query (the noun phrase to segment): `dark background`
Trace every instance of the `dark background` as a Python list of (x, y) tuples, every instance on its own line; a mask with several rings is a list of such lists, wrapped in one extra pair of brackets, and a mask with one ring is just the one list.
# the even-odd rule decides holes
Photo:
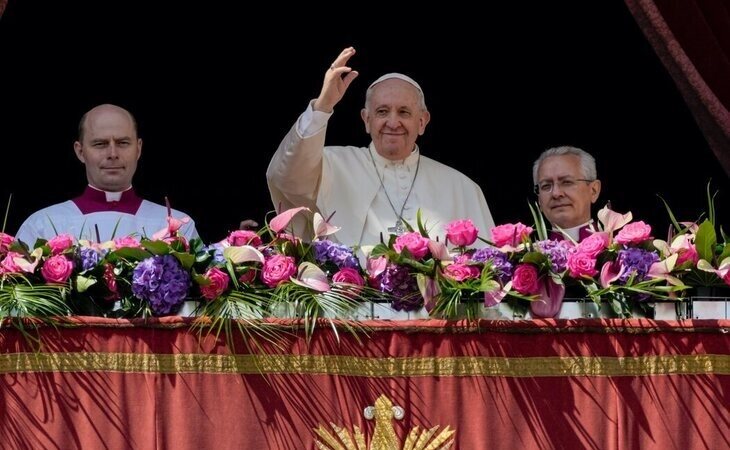
[(694, 219), (706, 209), (705, 188), (709, 178), (720, 192), (717, 203), (720, 219), (726, 223), (730, 185), (671, 80), (622, 2), (542, 2), (550, 5), (482, 5), (485, 15), (455, 4), (426, 8), (421, 5), (359, 4), (291, 8), (272, 3), (249, 8), (227, 3), (183, 6), (182, 2), (110, 2), (68, 5), (11, 0), (0, 22), (0, 148), (4, 165), (0, 204), (14, 193), (6, 230), (12, 234), (31, 211), (76, 196), (86, 184), (84, 170), (71, 149), (80, 115), (98, 103), (117, 103), (136, 115), (145, 147), (134, 184), (140, 195), (162, 204), (167, 194), (175, 207), (192, 215), (204, 240), (219, 240), (243, 218), (262, 219), (271, 206), (265, 180), (265, 168), (278, 143), (310, 99), (318, 94), (324, 73), (341, 49), (352, 44), (358, 52), (349, 64), (361, 72), (330, 121), (327, 143), (367, 145), (369, 141), (359, 117), (367, 85), (383, 72), (400, 71), (420, 81), (433, 119), (420, 143), (423, 153), (461, 170), (482, 186), (497, 223), (531, 220), (526, 202), (532, 199), (531, 164), (543, 149), (559, 145), (577, 145), (595, 155), (604, 190), (599, 205), (610, 199), (615, 210), (628, 211), (655, 226), (655, 236), (664, 236), (669, 221), (657, 194), (663, 194), (681, 219)]

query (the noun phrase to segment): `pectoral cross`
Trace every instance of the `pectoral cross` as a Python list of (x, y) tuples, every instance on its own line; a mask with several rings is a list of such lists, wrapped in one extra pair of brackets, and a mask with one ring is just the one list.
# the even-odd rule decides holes
[(395, 234), (395, 235), (399, 236), (404, 234), (406, 230), (401, 219), (399, 218), (395, 223), (395, 227), (390, 227), (387, 229), (389, 233)]

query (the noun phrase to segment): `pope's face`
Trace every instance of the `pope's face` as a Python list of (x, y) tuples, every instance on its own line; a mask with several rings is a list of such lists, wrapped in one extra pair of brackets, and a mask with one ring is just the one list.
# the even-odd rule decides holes
[(422, 108), (419, 93), (416, 87), (409, 83), (399, 79), (387, 79), (374, 86), (366, 108), (362, 110), (361, 115), (366, 127), (366, 131), (370, 134), (376, 150), (381, 156), (393, 160), (401, 160), (407, 158), (414, 149), (418, 136), (423, 134), (430, 119), (430, 113)]

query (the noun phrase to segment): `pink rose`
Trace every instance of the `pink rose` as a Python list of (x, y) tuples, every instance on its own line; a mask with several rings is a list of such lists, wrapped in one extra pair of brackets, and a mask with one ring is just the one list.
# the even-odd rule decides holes
[(427, 254), (429, 250), (428, 246), (429, 240), (417, 232), (409, 232), (397, 237), (393, 245), (395, 250), (400, 254), (405, 247), (415, 259), (421, 259)]
[(515, 224), (506, 224), (494, 227), (491, 231), (492, 239), (496, 247), (501, 247), (508, 246), (517, 247), (524, 239), (528, 239), (533, 230), (533, 229), (519, 222)]
[(61, 234), (49, 240), (47, 244), (51, 250), (52, 255), (57, 255), (72, 246), (74, 242), (74, 238), (70, 235), (66, 234)]
[(345, 283), (359, 286), (363, 286), (364, 282), (363, 278), (356, 269), (350, 268), (344, 268), (332, 275), (332, 283)]
[(528, 264), (519, 264), (514, 272), (512, 280), (514, 289), (521, 294), (526, 295), (536, 294), (539, 290), (538, 272), (535, 266)]
[(0, 232), (0, 254), (4, 254), (8, 252), (9, 251), (9, 247), (15, 239), (14, 237), (5, 233)]
[(473, 244), (477, 238), (479, 230), (474, 225), (472, 221), (468, 219), (458, 220), (450, 222), (446, 227), (446, 238), (452, 243), (457, 246), (464, 247)]
[(6, 257), (0, 263), (0, 270), (3, 274), (8, 273), (19, 273), (23, 270), (15, 263), (14, 258), (23, 258), (23, 255), (19, 253), (11, 251), (7, 253)]
[(265, 260), (261, 275), (261, 279), (267, 286), (272, 288), (290, 279), (298, 271), (293, 257), (279, 255), (275, 255)]
[(603, 232), (599, 232), (591, 235), (583, 240), (579, 243), (577, 248), (579, 252), (588, 255), (595, 258), (600, 252), (607, 248), (609, 239), (608, 234)]
[(470, 279), (474, 279), (478, 278), (481, 274), (480, 269), (476, 266), (471, 265), (467, 265), (455, 263), (450, 265), (446, 266), (443, 273), (445, 277), (459, 282)]
[(115, 301), (121, 298), (121, 296), (118, 291), (118, 288), (116, 282), (116, 276), (114, 272), (114, 267), (111, 263), (107, 263), (104, 268), (103, 279), (108, 290), (109, 290), (109, 294), (105, 298), (105, 300), (110, 301)]
[(207, 285), (201, 285), (200, 288), (203, 297), (209, 300), (213, 300), (217, 298), (227, 289), (230, 278), (227, 274), (216, 267), (214, 267), (206, 272), (205, 277), (211, 282)]
[(623, 227), (618, 233), (615, 238), (616, 242), (621, 244), (640, 243), (651, 238), (651, 226), (641, 221), (630, 223)]
[(141, 248), (140, 241), (135, 238), (131, 236), (126, 236), (124, 237), (115, 239), (114, 244), (116, 249), (123, 248)]
[(256, 272), (253, 268), (249, 268), (248, 270), (240, 275), (238, 279), (239, 282), (245, 284), (249, 284), (254, 280), (256, 276)]
[(568, 254), (567, 262), (567, 266), (572, 277), (593, 277), (598, 273), (595, 268), (597, 260), (590, 255), (579, 252)]
[(65, 283), (72, 273), (74, 266), (72, 262), (63, 255), (58, 255), (50, 257), (46, 260), (41, 269), (41, 274), (47, 283)]
[(248, 230), (237, 230), (232, 232), (231, 232), (227, 238), (228, 243), (233, 246), (240, 246), (249, 245), (257, 247), (262, 245), (262, 241), (258, 234), (252, 231)]

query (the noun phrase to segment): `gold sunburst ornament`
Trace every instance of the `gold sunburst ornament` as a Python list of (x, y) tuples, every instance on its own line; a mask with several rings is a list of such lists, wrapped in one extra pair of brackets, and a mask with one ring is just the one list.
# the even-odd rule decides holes
[(398, 439), (392, 424), (393, 419), (401, 420), (404, 416), (404, 411), (402, 407), (393, 405), (391, 400), (382, 394), (376, 401), (374, 406), (367, 407), (364, 411), (365, 418), (369, 420), (375, 420), (375, 429), (368, 448), (365, 437), (358, 426), (354, 426), (352, 433), (346, 429), (330, 422), (333, 434), (321, 424), (314, 430), (321, 440), (315, 440), (316, 447), (321, 450), (449, 450), (454, 443), (453, 435), (456, 430), (450, 430), (449, 425), (434, 437), (439, 429), (438, 425), (426, 430), (421, 430), (417, 425), (412, 429), (403, 443)]

